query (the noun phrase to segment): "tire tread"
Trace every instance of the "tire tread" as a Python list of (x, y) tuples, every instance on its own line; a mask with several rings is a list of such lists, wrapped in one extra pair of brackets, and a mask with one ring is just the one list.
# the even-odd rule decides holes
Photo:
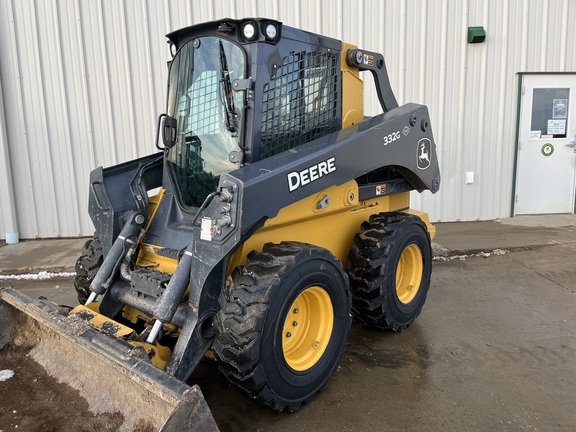
[(82, 254), (77, 260), (75, 265), (76, 275), (74, 279), (74, 287), (76, 291), (79, 302), (83, 304), (86, 302), (90, 294), (89, 288), (91, 283), (103, 262), (103, 251), (98, 236), (94, 233), (94, 237), (86, 242), (82, 249)]
[[(231, 385), (249, 397), (280, 411), (284, 410), (295, 411), (299, 409), (302, 403), (309, 403), (314, 399), (315, 393), (301, 402), (285, 401), (279, 398), (267, 384), (262, 364), (262, 356), (260, 352), (260, 340), (263, 336), (264, 326), (269, 305), (273, 294), (289, 271), (302, 260), (312, 255), (331, 260), (341, 268), (341, 263), (330, 253), (324, 249), (315, 246), (293, 242), (283, 242), (278, 244), (267, 243), (261, 252), (252, 251), (247, 255), (247, 265), (238, 267), (232, 271), (232, 283), (226, 286), (220, 298), (220, 309), (215, 318), (216, 339), (213, 346), (216, 357), (219, 361), (219, 371), (226, 376)], [(317, 391), (324, 390), (325, 386)]]
[(369, 220), (362, 223), (360, 231), (355, 235), (349, 255), (348, 273), (353, 297), (352, 311), (359, 320), (371, 326), (396, 331), (401, 331), (411, 325), (420, 312), (420, 309), (409, 322), (401, 323), (394, 319), (393, 314), (386, 310), (385, 303), (386, 290), (395, 288), (395, 281), (389, 280), (391, 272), (387, 272), (387, 267), (391, 259), (392, 248), (402, 232), (411, 224), (416, 224), (421, 226), (428, 237), (428, 245), (430, 243), (426, 227), (422, 220), (414, 215), (397, 212), (374, 214)]

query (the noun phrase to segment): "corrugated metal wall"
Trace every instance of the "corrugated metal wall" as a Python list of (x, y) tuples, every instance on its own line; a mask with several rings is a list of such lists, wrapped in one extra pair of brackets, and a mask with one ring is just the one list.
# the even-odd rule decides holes
[[(19, 231), (22, 238), (90, 235), (93, 229), (87, 214), (87, 187), (89, 171), (99, 165), (107, 166), (153, 152), (156, 116), (164, 110), (168, 52), (164, 35), (173, 29), (222, 17), (265, 16), (278, 19), (286, 24), (338, 38), (385, 55), (393, 87), (400, 102), (413, 101), (429, 105), (444, 179), (439, 195), (414, 194), (414, 206), (430, 212), (433, 220), (476, 220), (509, 216), (513, 181), (518, 71), (575, 71), (576, 22), (576, 2), (572, 0), (429, 0), (361, 1), (339, 0), (252, 1), (72, 0), (0, 0), (0, 71), (9, 153)], [(485, 44), (466, 44), (467, 26), (483, 25), (488, 32)], [(378, 113), (378, 100), (373, 94), (366, 99), (366, 114)], [(1, 206), (9, 205), (6, 195), (8, 184), (0, 185)], [(464, 185), (465, 171), (475, 171), (474, 185)], [(7, 222), (0, 218), (0, 236), (5, 234)]]

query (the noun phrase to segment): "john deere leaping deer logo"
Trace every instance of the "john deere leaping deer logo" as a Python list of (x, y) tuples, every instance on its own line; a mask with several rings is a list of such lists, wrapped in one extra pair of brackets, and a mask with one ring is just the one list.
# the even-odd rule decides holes
[(422, 138), (418, 143), (418, 150), (417, 165), (418, 169), (422, 170), (426, 170), (431, 164), (430, 159), (431, 141), (427, 138)]

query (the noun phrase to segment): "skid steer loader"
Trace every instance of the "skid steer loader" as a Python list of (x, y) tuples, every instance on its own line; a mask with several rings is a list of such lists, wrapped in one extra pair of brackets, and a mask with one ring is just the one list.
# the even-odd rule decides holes
[[(217, 428), (198, 387), (185, 384), (201, 360), (212, 352), (223, 375), (241, 392), (276, 410), (296, 410), (326, 387), (340, 360), (353, 315), (368, 325), (400, 331), (409, 326), (421, 312), (429, 288), (431, 272), (431, 239), (436, 233), (426, 214), (409, 209), (409, 194), (411, 190), (437, 192), (441, 181), (427, 107), (411, 103), (399, 107), (391, 88), (383, 56), (324, 36), (292, 28), (272, 19), (222, 19), (185, 28), (167, 35), (173, 57), (169, 65), (167, 112), (159, 116), (156, 143), (161, 152), (108, 168), (96, 168), (90, 175), (89, 212), (96, 230), (78, 258), (75, 285), (81, 305), (67, 312), (43, 300), (32, 300), (11, 289), (1, 293), (4, 334), (0, 344), (29, 344), (31, 355), (52, 373), (64, 377), (103, 409), (123, 412), (127, 430), (145, 419), (153, 430), (208, 430)], [(371, 72), (383, 114), (369, 118), (363, 117), (363, 84), (361, 72)]]

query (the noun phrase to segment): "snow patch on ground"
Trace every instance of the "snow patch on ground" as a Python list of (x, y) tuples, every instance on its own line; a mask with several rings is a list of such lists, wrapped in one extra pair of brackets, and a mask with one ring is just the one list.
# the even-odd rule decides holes
[(490, 252), (481, 252), (473, 254), (464, 255), (444, 256), (434, 256), (433, 259), (435, 261), (448, 261), (459, 260), (463, 261), (471, 257), (481, 257), (488, 258), (493, 255), (497, 256), (502, 255), (509, 253), (508, 250), (499, 249), (495, 249)]
[(9, 369), (5, 369), (0, 371), (0, 381), (5, 381), (11, 378), (15, 375), (15, 373), (14, 371)]
[(42, 280), (59, 277), (72, 277), (77, 274), (73, 272), (59, 272), (57, 273), (45, 271), (42, 271), (38, 273), (21, 274), (17, 275), (0, 275), (0, 280)]

